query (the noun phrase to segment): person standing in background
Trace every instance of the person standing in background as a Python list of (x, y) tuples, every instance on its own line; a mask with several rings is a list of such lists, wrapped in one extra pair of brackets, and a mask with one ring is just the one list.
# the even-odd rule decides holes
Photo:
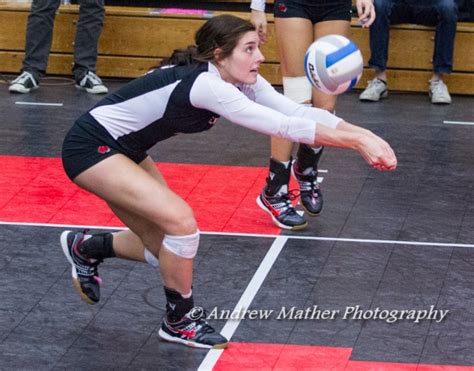
[[(27, 93), (39, 87), (41, 78), (45, 75), (52, 43), (55, 14), (62, 0), (33, 0), (27, 24), (25, 52), (21, 74), (10, 84), (9, 91), (13, 93)], [(96, 67), (99, 37), (102, 31), (105, 11), (104, 6), (104, 0), (79, 0), (80, 7), (74, 46), (74, 62), (72, 70), (77, 88), (92, 94), (103, 94), (108, 92), (107, 88), (96, 74)]]
[(433, 57), (433, 73), (429, 83), (428, 91), (432, 104), (450, 104), (452, 100), (447, 87), (443, 80), (443, 75), (452, 72), (454, 45), (457, 23), (457, 3), (453, 0), (375, 0), (374, 4), (378, 16), (370, 30), (370, 41), (371, 57), (368, 65), (375, 70), (375, 78), (369, 81), (368, 86), (360, 95), (360, 101), (375, 102), (388, 96), (386, 66), (387, 68), (390, 24), (410, 23), (436, 27)]

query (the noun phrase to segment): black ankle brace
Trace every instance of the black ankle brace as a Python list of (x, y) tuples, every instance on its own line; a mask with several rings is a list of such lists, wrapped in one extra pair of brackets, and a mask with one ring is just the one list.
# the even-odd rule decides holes
[(291, 163), (292, 159), (290, 157), (290, 162), (287, 168), (284, 164), (276, 160), (270, 159), (269, 170), (269, 174), (266, 180), (265, 194), (269, 196), (273, 196), (278, 193), (281, 187), (289, 184), (290, 177)]
[(112, 233), (102, 233), (100, 234), (96, 234), (80, 244), (78, 248), (79, 252), (83, 257), (91, 259), (101, 259), (115, 257), (115, 253), (113, 249), (113, 237)]
[(183, 298), (181, 294), (175, 290), (170, 288), (164, 287), (165, 294), (167, 299), (166, 310), (167, 319), (171, 322), (176, 322), (182, 319), (184, 315), (190, 311), (194, 306), (193, 297), (187, 298)]
[(296, 164), (299, 171), (303, 171), (306, 169), (311, 167), (317, 170), (317, 166), (324, 149), (322, 146), (321, 149), (318, 153), (314, 153), (314, 149), (305, 144), (300, 144), (298, 148)]

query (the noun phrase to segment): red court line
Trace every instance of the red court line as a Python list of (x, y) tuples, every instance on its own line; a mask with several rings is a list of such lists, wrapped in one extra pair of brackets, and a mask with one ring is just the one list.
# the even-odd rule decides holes
[(350, 348), (338, 348), (300, 345), (249, 343), (242, 343), (232, 342), (226, 350), (224, 351), (213, 369), (215, 371), (234, 371), (254, 369), (261, 370), (343, 370), (348, 361), (352, 351)]
[[(113, 214), (102, 200), (80, 189), (69, 180), (64, 173), (60, 159), (31, 157), (0, 156), (0, 221), (101, 226), (111, 226), (122, 227), (123, 225)], [(206, 165), (196, 165), (163, 163), (157, 165), (171, 188), (188, 202), (194, 210), (199, 227), (202, 231), (269, 234), (280, 234), (280, 229), (274, 226), (269, 217), (256, 205), (255, 200), (265, 182), (267, 168)]]
[(315, 370), (319, 371), (330, 370), (373, 371), (474, 371), (474, 366), (461, 366), (395, 363), (383, 362), (359, 361), (350, 360), (352, 348), (343, 348), (320, 346), (281, 344), (247, 343), (231, 342), (228, 348), (224, 351), (212, 371), (274, 370)]

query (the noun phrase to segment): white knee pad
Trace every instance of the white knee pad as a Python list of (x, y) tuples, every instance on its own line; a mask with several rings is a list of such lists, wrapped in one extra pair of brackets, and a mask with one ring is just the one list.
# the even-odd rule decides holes
[(159, 261), (149, 250), (145, 248), (144, 253), (144, 257), (147, 263), (156, 268), (160, 267), (159, 266)]
[(312, 88), (311, 84), (305, 76), (299, 77), (283, 77), (283, 83), (284, 95), (290, 99), (297, 103), (301, 103), (310, 102), (312, 97)]
[(177, 236), (165, 235), (163, 241), (163, 246), (176, 255), (185, 258), (190, 259), (194, 258), (197, 252), (199, 244), (199, 230), (195, 233), (190, 235), (181, 236)]

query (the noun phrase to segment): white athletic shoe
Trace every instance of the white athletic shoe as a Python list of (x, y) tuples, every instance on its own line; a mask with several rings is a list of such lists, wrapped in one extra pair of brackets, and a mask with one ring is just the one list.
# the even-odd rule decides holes
[(104, 94), (108, 92), (108, 88), (104, 85), (102, 81), (94, 72), (88, 71), (86, 75), (82, 79), (82, 80), (76, 83), (76, 88), (86, 90), (86, 92), (93, 94)]
[(376, 78), (368, 81), (368, 87), (360, 94), (359, 99), (362, 101), (370, 101), (374, 102), (378, 101), (382, 98), (386, 98), (388, 95), (387, 87), (387, 83), (379, 79)]
[(28, 93), (32, 90), (37, 89), (39, 84), (38, 83), (35, 79), (31, 73), (25, 71), (19, 76), (14, 80), (11, 83), (9, 87), (9, 91), (13, 93), (20, 93), (24, 94)]
[(447, 87), (442, 80), (436, 80), (434, 81), (430, 80), (429, 91), (429, 95), (433, 104), (449, 104), (453, 101), (452, 100)]

